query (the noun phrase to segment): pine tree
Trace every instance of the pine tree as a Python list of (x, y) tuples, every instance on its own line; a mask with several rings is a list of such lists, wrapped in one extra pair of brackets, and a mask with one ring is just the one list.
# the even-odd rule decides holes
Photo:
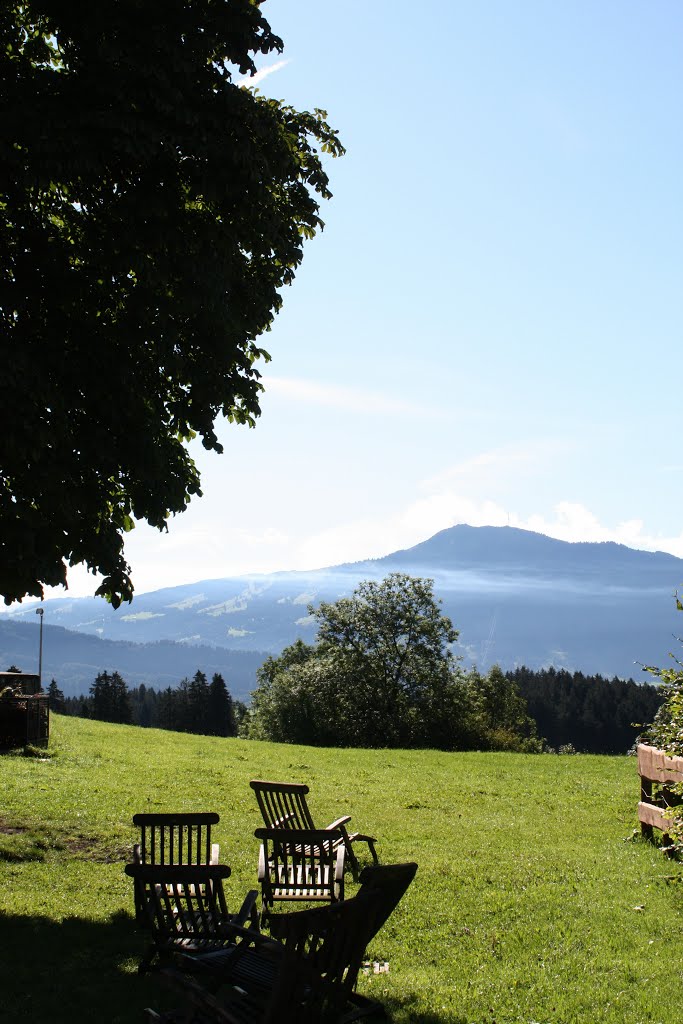
[(92, 700), (92, 717), (102, 721), (128, 724), (132, 723), (132, 710), (129, 692), (126, 683), (117, 671), (110, 674), (106, 671), (98, 674), (90, 689)]
[(48, 689), (48, 700), (50, 711), (60, 713), (66, 713), (66, 700), (63, 691), (59, 688), (55, 679), (52, 679)]
[(209, 688), (208, 705), (208, 733), (212, 735), (230, 737), (235, 736), (237, 731), (233, 701), (221, 674), (215, 673)]

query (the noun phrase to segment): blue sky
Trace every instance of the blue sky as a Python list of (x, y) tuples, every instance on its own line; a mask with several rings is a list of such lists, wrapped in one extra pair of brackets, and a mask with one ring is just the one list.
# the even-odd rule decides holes
[[(334, 198), (324, 206), (325, 231), (308, 245), (302, 266), (265, 345), (271, 353), (261, 420), (255, 429), (222, 426), (223, 457), (197, 452), (206, 493), (161, 536), (140, 525), (126, 543), (137, 591), (205, 578), (279, 569), (310, 568), (381, 555), (418, 542), (455, 523), (516, 525), (568, 540), (613, 540), (683, 556), (683, 454), (681, 450), (681, 306), (683, 294), (683, 120), (683, 7), (678, 0), (578, 0), (563, 4), (547, 0), (434, 0), (425, 6), (402, 0), (268, 0), (262, 11), (285, 43), (285, 53), (262, 61), (261, 91), (303, 108), (324, 107), (347, 148), (345, 158), (328, 162)], [(93, 578), (71, 571), (71, 594), (93, 593)]]

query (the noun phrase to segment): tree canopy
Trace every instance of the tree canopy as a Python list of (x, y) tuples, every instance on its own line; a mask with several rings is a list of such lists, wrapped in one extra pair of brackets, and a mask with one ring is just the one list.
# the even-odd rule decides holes
[(344, 152), (323, 111), (301, 112), (240, 85), (239, 76), (255, 72), (254, 56), (283, 50), (255, 0), (106, 0), (88, 5), (71, 0), (9, 0), (0, 7), (0, 314), (4, 379), (0, 417), (0, 592), (7, 603), (27, 595), (43, 596), (43, 585), (65, 584), (67, 564), (82, 563), (105, 578), (97, 591), (116, 604), (132, 598), (133, 586), (124, 554), (124, 536), (138, 519), (164, 530), (169, 515), (184, 511), (192, 496), (201, 494), (199, 476), (185, 443), (197, 435), (208, 450), (222, 451), (213, 426), (218, 416), (252, 427), (260, 411), (258, 361), (270, 358), (257, 341), (281, 305), (281, 288), (291, 282), (302, 257), (302, 243), (320, 229), (319, 200), (330, 196), (323, 155)]
[(393, 572), (383, 580), (361, 582), (350, 597), (308, 608), (318, 624), (317, 641), (312, 646), (299, 640), (276, 657), (269, 657), (258, 672), (258, 689), (254, 692), (248, 727), (249, 735), (284, 742), (363, 747), (434, 747), (442, 749), (496, 748), (537, 750), (541, 747), (516, 687), (496, 668), (486, 677), (463, 671), (452, 649), (459, 635), (433, 595), (433, 581)]

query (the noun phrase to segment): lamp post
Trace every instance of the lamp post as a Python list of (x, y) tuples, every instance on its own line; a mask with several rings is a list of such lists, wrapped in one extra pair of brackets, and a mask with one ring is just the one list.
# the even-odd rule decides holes
[(44, 610), (42, 607), (35, 610), (40, 617), (39, 653), (39, 685), (42, 690), (42, 656), (43, 634), (43, 620)]

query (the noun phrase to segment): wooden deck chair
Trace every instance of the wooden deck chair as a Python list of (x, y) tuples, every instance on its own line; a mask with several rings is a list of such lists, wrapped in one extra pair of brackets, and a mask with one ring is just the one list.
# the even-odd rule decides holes
[[(253, 985), (238, 979), (229, 966), (223, 973), (221, 986), (211, 992), (194, 977), (189, 977), (178, 970), (164, 970), (161, 975), (186, 996), (188, 1009), (160, 1015), (148, 1010), (150, 1019), (165, 1022), (193, 1021), (197, 1024), (337, 1024), (356, 1019), (358, 1009), (351, 999), (367, 943), (368, 933), (381, 897), (378, 892), (364, 892), (351, 899), (328, 906), (281, 916), (288, 923), (282, 943), (272, 943), (266, 947), (271, 960), (270, 984)], [(244, 960), (251, 955), (247, 950)]]
[[(306, 799), (309, 789), (306, 784), (251, 780), (250, 785), (254, 791), (266, 828), (275, 829), (298, 829), (315, 830), (315, 826)], [(366, 842), (374, 863), (378, 864), (378, 857), (374, 846), (377, 841), (374, 837), (357, 832), (347, 832), (346, 825), (351, 819), (350, 815), (345, 815), (326, 826), (327, 830), (340, 832), (340, 839), (335, 841), (344, 845), (346, 853), (346, 861), (352, 872), (354, 880), (358, 880), (360, 868), (353, 846), (355, 842)]]
[(361, 873), (360, 877), (361, 887), (358, 894), (377, 892), (382, 896), (373, 921), (373, 927), (369, 935), (368, 942), (374, 937), (395, 909), (412, 882), (419, 866), (413, 862), (404, 863), (367, 866)]
[[(163, 962), (179, 955), (195, 957), (210, 954), (216, 964), (231, 959), (242, 941), (253, 942), (258, 934), (256, 911), (257, 890), (249, 892), (237, 914), (229, 914), (222, 881), (230, 876), (231, 870), (227, 865), (165, 865), (134, 863), (126, 865), (125, 870), (141, 893), (141, 907), (152, 935), (152, 946), (140, 964), (140, 972), (147, 970), (157, 957)], [(210, 960), (199, 966), (200, 971), (210, 964)], [(246, 928), (248, 921), (253, 926)]]
[(303, 830), (268, 828), (255, 829), (255, 835), (262, 843), (259, 856), (258, 878), (261, 888), (263, 918), (269, 918), (274, 905), (287, 901), (327, 902), (334, 903), (344, 899), (344, 870), (345, 848), (339, 832), (330, 830)]
[[(140, 841), (133, 847), (133, 863), (159, 865), (186, 865), (219, 864), (219, 844), (212, 843), (211, 827), (219, 822), (219, 815), (214, 812), (196, 812), (192, 813), (139, 813), (134, 815), (132, 823), (140, 829)], [(138, 923), (144, 924), (147, 920), (142, 904), (142, 892), (136, 883), (134, 887), (135, 912)]]
[[(414, 879), (418, 865), (413, 862), (405, 863), (369, 866), (363, 869), (360, 876), (361, 886), (357, 895), (376, 894), (379, 898), (374, 908), (371, 920), (368, 925), (367, 944), (369, 944), (391, 915)], [(373, 1014), (384, 1014), (384, 1009), (379, 1002), (354, 991), (349, 998), (356, 1012), (347, 1014), (345, 1020), (349, 1021)], [(275, 930), (271, 929), (272, 933), (277, 936), (287, 924), (279, 916), (275, 922)]]

